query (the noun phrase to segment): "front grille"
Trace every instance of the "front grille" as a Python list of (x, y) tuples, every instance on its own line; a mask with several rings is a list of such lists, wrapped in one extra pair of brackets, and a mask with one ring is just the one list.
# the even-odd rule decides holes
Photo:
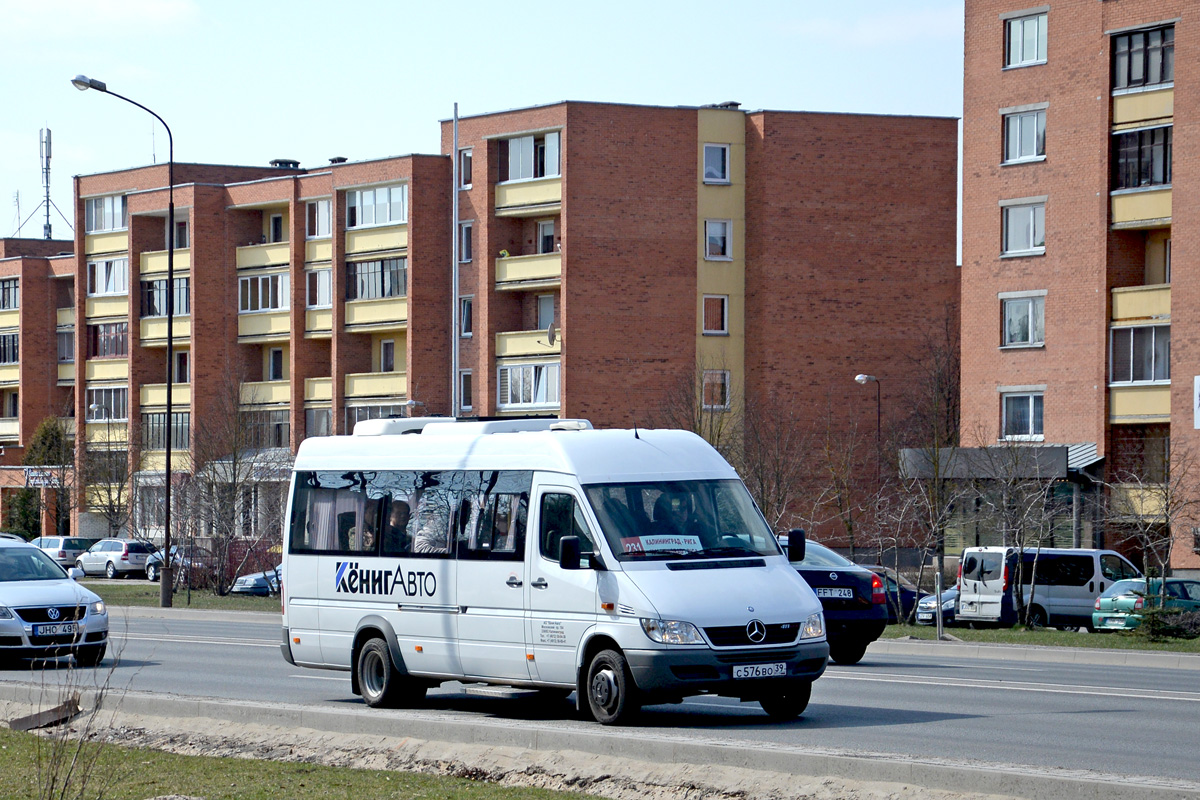
[(681, 680), (715, 680), (719, 678), (719, 674), (715, 668), (709, 666), (699, 665), (686, 665), (684, 666), (672, 666), (671, 670), (675, 677)]
[(795, 641), (801, 626), (799, 622), (766, 625), (766, 635), (763, 641), (755, 643), (750, 640), (747, 634), (746, 626), (730, 626), (705, 628), (705, 632), (714, 646), (721, 647), (751, 647), (787, 644)]
[(719, 652), (715, 654), (718, 661), (729, 664), (766, 663), (773, 661), (787, 660), (795, 657), (797, 651), (793, 649), (776, 649), (774, 650), (761, 650), (726, 652)]
[(34, 623), (75, 621), (81, 619), (86, 615), (86, 605), (78, 606), (63, 606), (57, 607), (59, 614), (58, 618), (51, 618), (49, 614), (49, 607), (39, 607), (19, 608), (13, 609), (24, 621)]
[(30, 637), (30, 644), (39, 646), (48, 645), (73, 644), (78, 640), (76, 634), (62, 634), (62, 635)]

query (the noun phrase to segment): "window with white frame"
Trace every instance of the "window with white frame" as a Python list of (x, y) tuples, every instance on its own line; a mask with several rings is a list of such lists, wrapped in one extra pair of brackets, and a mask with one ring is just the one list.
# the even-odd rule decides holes
[(558, 362), (531, 364), (515, 364), (498, 367), (497, 409), (530, 408), (550, 408), (559, 406), (559, 382), (560, 366)]
[(705, 258), (709, 260), (727, 260), (732, 257), (731, 238), (731, 220), (705, 220)]
[(726, 410), (730, 408), (730, 373), (726, 370), (704, 370), (702, 378), (702, 407), (706, 410)]
[(265, 377), (267, 381), (281, 381), (286, 379), (286, 374), (284, 352), (282, 348), (270, 348), (268, 352), (267, 363), (267, 373)]
[(281, 448), (290, 446), (290, 412), (285, 409), (273, 409), (269, 410), (250, 410), (241, 412), (241, 423), (251, 446), (269, 448)]
[(472, 172), (473, 148), (463, 148), (459, 150), (459, 187), (463, 189), (469, 189), (472, 185)]
[(19, 307), (19, 278), (14, 277), (10, 278), (0, 279), (0, 309), (15, 309)]
[(465, 338), (473, 337), (473, 296), (469, 296), (460, 298), (460, 312), (459, 316), (460, 324), (460, 335)]
[(556, 243), (555, 220), (544, 220), (537, 223), (537, 253), (542, 254), (552, 253), (557, 251)]
[(472, 261), (472, 230), (473, 226), (472, 222), (463, 222), (459, 224), (459, 262), (466, 263)]
[(128, 321), (93, 324), (87, 325), (88, 349), (88, 358), (100, 359), (113, 358), (125, 358), (128, 354)]
[(1016, 113), (1006, 114), (1003, 119), (1004, 125), (1004, 163), (1008, 164), (1041, 159), (1045, 157), (1045, 137), (1046, 115), (1045, 108)]
[(471, 370), (461, 370), (459, 374), (459, 399), (460, 410), (467, 411), (473, 409), (473, 374)]
[(127, 421), (127, 407), (128, 391), (127, 387), (99, 387), (86, 389), (85, 397), (86, 403), (86, 420), (90, 422), (103, 421)]
[(1006, 206), (1002, 210), (1002, 254), (1009, 255), (1041, 254), (1045, 249), (1045, 203), (1035, 204)]
[(1164, 242), (1164, 283), (1171, 283), (1171, 255), (1172, 251), (1171, 244), (1171, 239), (1167, 238)]
[(269, 242), (274, 243), (280, 243), (286, 241), (284, 225), (284, 219), (282, 214), (272, 214), (269, 218)]
[(165, 450), (169, 434), (172, 449), (185, 449), (189, 448), (190, 432), (190, 411), (178, 412), (173, 411), (171, 415), (171, 425), (167, 426), (167, 416), (165, 412), (151, 412), (142, 414), (142, 426), (143, 446), (150, 450)]
[(19, 362), (19, 334), (16, 332), (0, 334), (0, 364), (15, 364)]
[(345, 410), (346, 431), (352, 434), (355, 423), (362, 421), (372, 419), (400, 418), (405, 416), (405, 404), (384, 404), (382, 405), (369, 405), (347, 406)]
[(1016, 67), (1044, 63), (1046, 59), (1047, 43), (1047, 13), (1040, 13), (1006, 20), (1006, 67)]
[(1002, 395), (1002, 422), (1003, 438), (1011, 440), (1040, 440), (1043, 436), (1043, 394), (1039, 392), (1015, 393)]
[(185, 249), (190, 247), (190, 238), (189, 227), (187, 219), (177, 219), (175, 220), (174, 233), (174, 241), (173, 246), (177, 249)]
[(1169, 125), (1130, 131), (1122, 131), (1113, 135), (1113, 190), (1154, 186), (1171, 185), (1172, 179), (1173, 126)]
[(329, 198), (306, 202), (306, 237), (310, 239), (330, 237), (332, 233), (332, 202)]
[(75, 361), (75, 335), (73, 329), (61, 329), (56, 332), (58, 361), (61, 363), (70, 363)]
[(172, 374), (172, 383), (185, 384), (190, 382), (190, 350), (177, 350), (174, 354), (174, 362)]
[(126, 199), (124, 195), (110, 195), (110, 196), (90, 198), (85, 200), (85, 232), (89, 233), (122, 230), (127, 227), (127, 214)]
[(91, 262), (87, 263), (87, 291), (89, 296), (123, 295), (128, 293), (128, 262), (125, 257)]
[(389, 259), (347, 263), (346, 300), (365, 300), (407, 296), (407, 258), (393, 258)]
[(306, 300), (308, 308), (327, 308), (332, 306), (332, 268), (327, 268), (306, 270)]
[(305, 413), (305, 436), (307, 437), (331, 435), (331, 407), (319, 407), (317, 408), (306, 408)]
[[(167, 307), (168, 295), (166, 278), (141, 281), (141, 317), (146, 318), (165, 317), (167, 313)], [(174, 278), (174, 294), (171, 299), (173, 306), (172, 311), (177, 316), (190, 314), (189, 287), (189, 276)]]
[(408, 202), (408, 184), (398, 184), (389, 186), (380, 186), (367, 189), (346, 191), (347, 211), (347, 228), (355, 228), (379, 225), (401, 224), (407, 222)]
[(1174, 25), (1164, 27), (1128, 32), (1113, 37), (1113, 89), (1123, 89), (1172, 83), (1174, 78)]
[(560, 172), (560, 160), (559, 156), (560, 136), (559, 132), (549, 132), (544, 134), (510, 138), (499, 142), (500, 181), (513, 181), (558, 176)]
[(286, 310), (289, 306), (289, 277), (287, 273), (243, 277), (239, 281), (239, 313)]
[(1002, 321), (1003, 327), (1002, 346), (1009, 347), (1043, 345), (1045, 340), (1044, 329), (1044, 296), (1002, 297)]
[(1148, 326), (1114, 327), (1110, 333), (1111, 363), (1110, 382), (1114, 384), (1164, 382), (1170, 381), (1170, 325), (1165, 325)]
[(392, 339), (385, 339), (380, 341), (379, 362), (379, 372), (393, 372), (395, 369), (395, 341)]
[(540, 330), (547, 330), (549, 326), (555, 322), (555, 306), (553, 294), (546, 294), (537, 296), (537, 310), (538, 314), (537, 327)]
[(725, 184), (730, 182), (729, 158), (730, 148), (728, 144), (706, 144), (704, 146), (704, 166), (703, 179), (705, 183)]
[(728, 305), (728, 295), (703, 295), (703, 333), (709, 335), (721, 335), (728, 334), (728, 321), (727, 317)]
[(20, 415), (20, 399), (19, 390), (14, 389), (5, 391), (3, 395), (3, 410), (2, 415), (11, 418), (18, 418)]

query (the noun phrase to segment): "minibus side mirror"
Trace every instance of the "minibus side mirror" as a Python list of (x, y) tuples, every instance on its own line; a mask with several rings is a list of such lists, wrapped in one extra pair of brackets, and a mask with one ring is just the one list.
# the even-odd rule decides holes
[(581, 555), (580, 542), (578, 536), (564, 536), (560, 541), (560, 549), (559, 564), (562, 569), (569, 570), (579, 570), (581, 567)]
[(806, 545), (805, 530), (798, 528), (789, 530), (788, 537), (788, 556), (789, 562), (799, 562), (804, 560), (806, 549)]

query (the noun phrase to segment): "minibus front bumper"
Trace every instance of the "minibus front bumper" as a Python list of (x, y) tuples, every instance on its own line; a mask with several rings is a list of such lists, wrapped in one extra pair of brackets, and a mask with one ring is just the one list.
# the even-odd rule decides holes
[[(817, 680), (825, 670), (829, 653), (829, 645), (824, 639), (784, 648), (775, 647), (758, 649), (743, 648), (723, 650), (708, 648), (686, 648), (626, 650), (625, 655), (635, 682), (640, 690), (652, 695), (681, 696), (703, 693), (748, 697), (767, 691), (783, 682)], [(766, 673), (770, 677), (757, 677), (754, 673)]]

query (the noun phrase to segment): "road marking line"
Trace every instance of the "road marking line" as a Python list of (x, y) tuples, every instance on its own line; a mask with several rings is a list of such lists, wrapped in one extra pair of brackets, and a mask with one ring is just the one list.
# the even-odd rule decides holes
[[(1008, 682), (965, 679), (939, 679), (935, 682), (940, 686), (954, 685), (960, 688), (979, 688), (996, 690), (1053, 693), (1147, 700), (1200, 702), (1200, 694), (1154, 690), (1121, 689), (1091, 686), (1070, 686), (1061, 684)], [(873, 682), (909, 684), (931, 684), (930, 679), (901, 675), (850, 675), (839, 673), (827, 673), (827, 678)]]
[(110, 632), (110, 640), (116, 639), (142, 641), (151, 641), (165, 643), (207, 644), (214, 645), (271, 648), (279, 648), (279, 642), (269, 642), (262, 640), (208, 639), (166, 635), (156, 636), (144, 636)]
[(349, 680), (349, 676), (343, 677), (333, 677), (301, 674), (289, 675), (290, 678), (300, 678), (312, 680), (337, 681), (344, 681)]

